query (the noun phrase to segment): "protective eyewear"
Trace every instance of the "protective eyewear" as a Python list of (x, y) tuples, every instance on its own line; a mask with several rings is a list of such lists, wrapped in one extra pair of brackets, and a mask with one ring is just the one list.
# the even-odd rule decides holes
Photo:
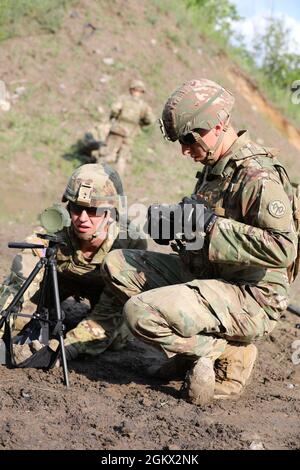
[(70, 202), (70, 210), (73, 214), (78, 215), (80, 215), (83, 211), (87, 211), (86, 212), (89, 217), (93, 217), (97, 216), (99, 217), (103, 215), (107, 212), (108, 208), (94, 207), (88, 207), (76, 204), (77, 203)]
[(194, 130), (186, 134), (179, 137), (179, 143), (183, 145), (192, 145), (196, 143), (200, 143), (201, 146), (202, 142), (202, 137), (204, 137), (209, 131), (205, 129), (194, 129)]
[(187, 145), (187, 146), (195, 144), (197, 141), (193, 132), (189, 132), (191, 133), (188, 133), (179, 137), (179, 143), (183, 145)]

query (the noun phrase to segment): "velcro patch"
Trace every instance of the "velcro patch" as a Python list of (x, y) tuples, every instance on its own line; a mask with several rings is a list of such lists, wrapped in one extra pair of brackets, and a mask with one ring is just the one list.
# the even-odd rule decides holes
[(272, 200), (268, 205), (268, 211), (273, 217), (280, 218), (284, 216), (286, 212), (286, 206), (283, 201), (279, 200)]

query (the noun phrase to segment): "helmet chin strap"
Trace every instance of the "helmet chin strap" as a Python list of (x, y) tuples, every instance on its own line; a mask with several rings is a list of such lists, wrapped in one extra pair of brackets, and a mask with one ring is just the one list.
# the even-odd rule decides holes
[(94, 233), (92, 234), (80, 233), (76, 231), (73, 226), (73, 230), (78, 238), (81, 240), (88, 241), (92, 241), (98, 238), (99, 237), (106, 238), (108, 230), (104, 230), (107, 226), (113, 222), (113, 218), (111, 218), (111, 213), (108, 209), (106, 212), (105, 218), (101, 221), (99, 223)]
[(226, 131), (228, 130), (229, 122), (230, 117), (228, 117), (218, 138), (215, 144), (212, 148), (209, 148), (202, 138), (198, 133), (194, 132), (193, 134), (196, 140), (196, 141), (206, 153), (206, 156), (202, 163), (209, 165), (213, 165), (216, 161), (215, 154), (216, 151), (220, 146), (224, 138)]
[(92, 236), (92, 240), (101, 236), (102, 238), (106, 237), (108, 229), (104, 231), (104, 229), (110, 225), (113, 221), (110, 210), (106, 210), (108, 211), (105, 211), (105, 217), (102, 222), (100, 222), (94, 234)]

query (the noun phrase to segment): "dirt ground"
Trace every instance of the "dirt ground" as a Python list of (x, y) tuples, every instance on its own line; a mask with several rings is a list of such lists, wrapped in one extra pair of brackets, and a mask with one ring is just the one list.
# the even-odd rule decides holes
[[(299, 151), (270, 122), (254, 103), (251, 96), (243, 94), (243, 85), (226, 72), (233, 66), (228, 59), (220, 55), (199, 36), (187, 42), (182, 32), (183, 24), (175, 21), (172, 12), (162, 13), (157, 7), (149, 9), (153, 2), (134, 0), (115, 0), (111, 2), (81, 0), (78, 7), (66, 17), (65, 25), (56, 36), (14, 38), (0, 45), (2, 76), (10, 87), (24, 80), (29, 94), (14, 105), (12, 114), (3, 117), (3, 140), (0, 144), (0, 159), (13, 144), (18, 148), (12, 158), (1, 159), (1, 194), (0, 209), (12, 216), (12, 222), (6, 217), (0, 227), (0, 281), (8, 271), (13, 252), (6, 248), (8, 240), (21, 241), (31, 231), (32, 219), (27, 219), (28, 214), (38, 213), (55, 195), (60, 195), (66, 180), (61, 159), (53, 160), (54, 153), (64, 154), (70, 141), (75, 141), (93, 122), (94, 116), (89, 113), (92, 102), (108, 108), (109, 101), (126, 88), (133, 74), (145, 79), (149, 87), (147, 98), (159, 116), (164, 98), (185, 79), (201, 75), (227, 84), (237, 95), (237, 111), (233, 123), (249, 129), (254, 139), (263, 137), (262, 144), (280, 147), (283, 161), (293, 169), (293, 176), (300, 176)], [(181, 450), (192, 449), (300, 449), (300, 363), (293, 363), (292, 356), (300, 361), (300, 352), (294, 342), (300, 339), (300, 317), (286, 312), (277, 328), (267, 340), (257, 344), (259, 355), (251, 383), (238, 401), (217, 401), (202, 409), (180, 399), (180, 382), (165, 383), (147, 378), (143, 372), (146, 366), (163, 359), (157, 351), (134, 339), (122, 352), (105, 352), (100, 358), (86, 358), (70, 362), (70, 389), (63, 385), (61, 367), (47, 372), (33, 369), (12, 370), (0, 365), (0, 450), (33, 449), (96, 449), (100, 450), (151, 449)], [(176, 202), (194, 186), (194, 168), (187, 163), (180, 163), (173, 147), (166, 147), (157, 131), (148, 145), (126, 173), (123, 184), (132, 200), (143, 202)], [(67, 142), (46, 136), (39, 141), (38, 135), (22, 148), (17, 147), (23, 116), (35, 116), (36, 111), (41, 110), (60, 121), (59, 137), (64, 129), (69, 131)], [(89, 17), (97, 27), (95, 34), (82, 37)], [(300, 304), (300, 280), (292, 289), (292, 300)], [(102, 63), (104, 57), (114, 57), (115, 65), (110, 68)], [(36, 148), (43, 152), (44, 160), (34, 159)], [(79, 307), (69, 300), (68, 311)], [(47, 121), (51, 136), (55, 126)], [(101, 13), (97, 12), (96, 4), (101, 4)], [(108, 75), (111, 81), (101, 82)]]
[[(0, 400), (0, 449), (46, 449), (153, 450), (250, 449), (299, 449), (300, 435), (299, 423), (300, 403), (300, 366), (292, 364), (292, 344), (299, 335), (300, 330), (296, 327), (297, 317), (288, 313), (277, 329), (266, 341), (258, 344), (259, 356), (253, 378), (243, 395), (236, 401), (219, 401), (202, 408), (189, 404), (179, 397), (181, 382), (166, 382), (147, 378), (143, 372), (146, 366), (163, 359), (155, 349), (135, 339), (121, 352), (108, 351), (98, 358), (77, 360), (69, 363), (70, 389), (62, 384), (62, 368), (56, 368), (46, 372), (34, 369), (10, 370), (1, 365)], [(67, 301), (71, 310), (75, 302)]]

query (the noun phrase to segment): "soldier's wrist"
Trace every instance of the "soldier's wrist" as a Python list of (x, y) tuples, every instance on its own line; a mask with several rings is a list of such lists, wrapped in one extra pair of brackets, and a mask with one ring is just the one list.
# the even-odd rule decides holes
[(216, 214), (212, 213), (210, 218), (205, 222), (204, 229), (206, 234), (210, 234), (215, 224), (218, 217)]

